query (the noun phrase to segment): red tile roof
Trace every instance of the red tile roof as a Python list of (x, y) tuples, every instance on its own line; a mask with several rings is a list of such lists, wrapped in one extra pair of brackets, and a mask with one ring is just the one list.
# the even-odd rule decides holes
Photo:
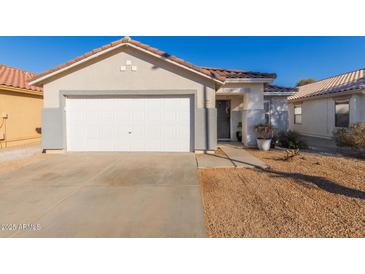
[(35, 76), (37, 74), (35, 74), (31, 72), (12, 67), (2, 64), (0, 64), (0, 85), (18, 88), (24, 89), (37, 92), (42, 93), (42, 88), (34, 86), (29, 86), (28, 84), (29, 80)]
[(130, 44), (144, 50), (157, 55), (161, 57), (172, 61), (198, 72), (217, 80), (223, 82), (228, 78), (274, 78), (277, 76), (275, 74), (261, 73), (246, 71), (231, 70), (215, 69), (196, 66), (186, 61), (176, 57), (145, 44), (139, 42), (128, 37), (121, 38), (122, 39), (115, 41), (86, 53), (67, 62), (44, 72), (33, 77), (32, 81), (33, 81), (56, 71), (60, 70), (87, 58), (105, 50), (112, 48), (118, 45), (125, 44)]
[(123, 39), (115, 41), (103, 46), (86, 53), (67, 62), (46, 71), (33, 77), (32, 80), (33, 81), (49, 74), (55, 72), (87, 58), (105, 50), (112, 48), (118, 45), (125, 44), (130, 44), (142, 49), (166, 59), (170, 60), (191, 69), (204, 74), (207, 76), (211, 77), (220, 81), (224, 81), (224, 78), (216, 75), (208, 70), (201, 68), (183, 60), (167, 53), (151, 47), (149, 45), (143, 44), (139, 42), (128, 37), (121, 38)]
[(275, 79), (277, 74), (273, 73), (263, 73), (250, 71), (242, 70), (225, 69), (221, 68), (216, 68), (202, 67), (202, 68), (212, 72), (213, 73), (220, 76), (225, 79), (249, 78), (264, 78)]
[(325, 95), (337, 94), (342, 92), (360, 90), (365, 88), (365, 68), (363, 68), (328, 78), (298, 87), (298, 91), (295, 95), (288, 98), (290, 100), (294, 100)]

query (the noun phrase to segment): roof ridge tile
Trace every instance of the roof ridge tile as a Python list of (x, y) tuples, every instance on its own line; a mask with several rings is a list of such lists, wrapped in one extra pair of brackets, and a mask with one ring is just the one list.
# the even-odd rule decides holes
[[(150, 52), (151, 53), (170, 60), (212, 78), (221, 82), (223, 82), (228, 78), (265, 78), (267, 77), (272, 78), (276, 78), (276, 74), (272, 73), (262, 73), (249, 71), (237, 70), (231, 70), (219, 69), (220, 73), (217, 72), (210, 68), (197, 66), (177, 57), (150, 46), (142, 43), (138, 41), (134, 40), (127, 36), (124, 37), (124, 38), (114, 41), (108, 44), (95, 49), (80, 56), (66, 62), (55, 67), (45, 71), (40, 74), (34, 76), (31, 81), (34, 81), (51, 73), (57, 72), (59, 70), (64, 69), (73, 64), (83, 60), (91, 56), (121, 44), (130, 44)], [(237, 73), (237, 77), (232, 77), (235, 72), (236, 75)], [(227, 75), (227, 72), (231, 73), (232, 75)]]

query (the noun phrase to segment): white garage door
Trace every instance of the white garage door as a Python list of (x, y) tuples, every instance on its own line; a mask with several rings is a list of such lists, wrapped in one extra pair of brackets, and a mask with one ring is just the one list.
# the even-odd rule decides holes
[(183, 152), (190, 151), (190, 128), (191, 124), (190, 109), (190, 99), (185, 97), (132, 97), (75, 97), (66, 97), (66, 119), (67, 151), (160, 151)]

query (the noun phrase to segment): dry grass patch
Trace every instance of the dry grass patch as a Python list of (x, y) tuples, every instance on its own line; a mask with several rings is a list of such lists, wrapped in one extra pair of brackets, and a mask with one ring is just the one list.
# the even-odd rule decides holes
[(276, 150), (265, 152), (250, 149), (251, 153), (271, 166), (271, 170), (245, 169), (217, 169), (199, 170), (200, 180), (202, 185), (208, 232), (211, 237), (365, 237), (365, 161), (356, 159), (307, 153), (302, 153), (289, 161), (284, 161), (285, 152)]

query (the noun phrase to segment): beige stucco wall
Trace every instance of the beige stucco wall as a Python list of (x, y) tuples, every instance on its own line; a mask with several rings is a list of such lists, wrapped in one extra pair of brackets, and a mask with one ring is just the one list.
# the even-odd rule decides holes
[[(301, 102), (302, 108), (302, 124), (294, 124), (294, 104), (290, 103), (289, 106), (289, 128), (298, 132), (303, 135), (313, 136), (317, 137), (330, 138), (334, 129), (335, 117), (335, 107), (334, 102), (332, 98), (325, 98), (325, 99), (305, 101)], [(295, 104), (301, 104), (299, 102)]]
[[(344, 97), (339, 96), (327, 98), (313, 99), (295, 103), (291, 102), (289, 104), (289, 128), (298, 132), (303, 135), (325, 138), (332, 138), (334, 129), (336, 131), (335, 122), (335, 100), (338, 98), (346, 98), (350, 99), (350, 123), (361, 122), (365, 122), (365, 113), (362, 112), (365, 108), (365, 95), (361, 95), (348, 95)], [(294, 124), (294, 104), (299, 104), (302, 103), (302, 124)]]
[[(207, 98), (207, 105), (210, 109), (215, 107), (215, 82), (209, 79), (166, 62), (157, 58), (131, 48), (121, 48), (107, 54), (94, 60), (84, 64), (81, 68), (74, 69), (61, 77), (44, 84), (44, 108), (57, 108), (59, 105), (59, 90), (120, 90), (122, 95), (124, 91), (143, 90), (197, 90), (197, 107), (200, 108), (204, 107), (204, 98)], [(121, 71), (121, 66), (125, 66), (128, 60), (131, 61), (132, 65), (137, 67), (137, 71), (133, 71), (129, 68), (125, 71)]]
[[(17, 93), (10, 91), (0, 90), (0, 139), (5, 134), (6, 140), (0, 140), (0, 148), (9, 147), (31, 143), (40, 142), (40, 134), (38, 129), (41, 127), (41, 120), (42, 98), (41, 96), (31, 95), (21, 93)], [(9, 118), (5, 119), (1, 118), (3, 114), (7, 114)]]
[(365, 122), (365, 90), (362, 90), (362, 93), (355, 94), (351, 96), (350, 103), (350, 123), (352, 123)]

